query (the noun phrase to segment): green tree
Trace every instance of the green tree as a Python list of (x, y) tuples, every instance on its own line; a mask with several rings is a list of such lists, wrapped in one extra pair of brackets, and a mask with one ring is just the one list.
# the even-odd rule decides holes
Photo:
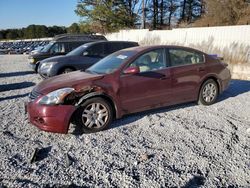
[(53, 27), (48, 27), (48, 37), (54, 37), (56, 35), (63, 34), (67, 32), (66, 27), (52, 26)]
[(48, 35), (48, 28), (46, 26), (42, 25), (36, 25), (35, 28), (35, 38), (41, 38), (49, 36)]
[(66, 27), (62, 27), (58, 26), (47, 27), (44, 25), (30, 25), (26, 28), (16, 29), (12, 29), (0, 30), (0, 39), (23, 39), (40, 38), (49, 37), (53, 37), (56, 35), (66, 33)]
[(32, 38), (36, 38), (36, 33), (35, 35), (36, 31), (35, 25), (29, 25), (26, 29), (25, 27), (24, 34), (24, 38), (31, 39)]
[(80, 28), (78, 24), (77, 23), (73, 23), (70, 27), (67, 28), (67, 32), (70, 33), (74, 33), (75, 34), (80, 33)]
[(6, 37), (6, 39), (17, 39), (18, 38), (18, 34), (16, 29), (14, 30), (15, 29), (11, 29), (7, 32)]
[(85, 22), (86, 23), (91, 24), (94, 31), (95, 32), (99, 32), (104, 33), (109, 32), (116, 31), (123, 28), (128, 28), (133, 27), (137, 17), (135, 13), (134, 14), (135, 5), (138, 1), (130, 0), (80, 0), (77, 5), (76, 11), (77, 15), (81, 16)]
[(80, 29), (80, 33), (89, 34), (95, 33), (92, 31), (94, 30), (92, 25), (91, 24), (82, 22), (82, 23), (79, 24)]

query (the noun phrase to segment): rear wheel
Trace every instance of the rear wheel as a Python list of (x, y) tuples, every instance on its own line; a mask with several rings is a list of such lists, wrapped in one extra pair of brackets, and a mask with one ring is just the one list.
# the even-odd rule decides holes
[(209, 105), (213, 104), (216, 100), (218, 96), (218, 92), (219, 92), (217, 83), (212, 79), (210, 79), (203, 83), (203, 84), (200, 90), (198, 103), (201, 104), (205, 105)]
[(108, 127), (111, 123), (113, 119), (113, 113), (112, 108), (109, 102), (108, 102), (102, 98), (98, 97), (96, 97), (85, 101), (78, 110), (76, 116), (75, 122), (77, 126), (83, 130), (83, 132), (87, 133), (91, 133), (100, 131), (108, 128)]

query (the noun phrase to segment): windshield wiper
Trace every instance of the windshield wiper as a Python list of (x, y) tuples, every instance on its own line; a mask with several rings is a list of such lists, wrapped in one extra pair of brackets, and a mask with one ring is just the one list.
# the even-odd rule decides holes
[(102, 75), (104, 73), (101, 73), (87, 69), (85, 70), (81, 69), (81, 72), (84, 72), (92, 74), (101, 74)]
[(84, 72), (91, 73), (91, 71), (87, 69), (82, 69), (79, 71)]
[(81, 72), (87, 72), (85, 73), (95, 74), (95, 72), (88, 69), (83, 70), (85, 69), (81, 69)]

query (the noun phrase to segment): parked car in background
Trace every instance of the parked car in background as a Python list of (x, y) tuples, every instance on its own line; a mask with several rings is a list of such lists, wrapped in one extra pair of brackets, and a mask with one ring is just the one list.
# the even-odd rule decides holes
[(50, 77), (64, 73), (73, 72), (71, 71), (80, 70), (84, 70), (88, 68), (97, 62), (101, 59), (114, 52), (118, 51), (122, 49), (138, 46), (138, 42), (118, 41), (100, 41), (98, 42), (94, 42), (85, 44), (68, 53), (67, 55), (63, 56), (57, 56), (50, 58), (48, 58), (40, 62), (40, 64), (38, 68), (38, 73), (44, 78)]
[(38, 53), (34, 54), (33, 54), (28, 57), (30, 65), (33, 70), (37, 71), (38, 66), (40, 61), (47, 58), (60, 55), (64, 55), (81, 45), (86, 43), (95, 41), (106, 40), (105, 36), (99, 35), (94, 35), (66, 34), (61, 34), (63, 35), (58, 35), (54, 37), (52, 41)]
[(50, 42), (48, 41), (50, 40), (42, 40), (34, 39), (30, 39), (28, 40), (18, 40), (9, 42), (1, 42), (0, 45), (0, 51), (4, 52), (4, 54), (28, 54), (33, 50), (38, 47), (43, 47)]
[(37, 47), (33, 49), (35, 50), (30, 51), (30, 53), (28, 54), (32, 55), (36, 54), (42, 51), (45, 46), (37, 46)]
[(43, 81), (36, 86), (29, 96), (30, 100), (27, 104), (27, 108), (30, 122), (42, 130), (60, 133), (67, 133), (70, 121), (72, 120), (85, 132), (94, 132), (103, 130), (107, 128), (114, 118), (120, 118), (126, 114), (147, 110), (155, 108), (193, 101), (198, 101), (199, 104), (210, 105), (214, 103), (219, 95), (228, 87), (231, 77), (230, 72), (226, 65), (216, 58), (197, 50), (189, 48), (174, 46), (150, 46), (148, 47), (137, 47), (120, 50), (106, 57), (95, 64), (85, 71), (78, 71), (57, 76)]

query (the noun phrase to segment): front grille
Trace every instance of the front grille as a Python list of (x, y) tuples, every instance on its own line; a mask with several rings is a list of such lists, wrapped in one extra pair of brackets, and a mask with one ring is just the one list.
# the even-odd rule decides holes
[(29, 99), (32, 101), (39, 97), (40, 93), (38, 93), (34, 88), (29, 95)]

